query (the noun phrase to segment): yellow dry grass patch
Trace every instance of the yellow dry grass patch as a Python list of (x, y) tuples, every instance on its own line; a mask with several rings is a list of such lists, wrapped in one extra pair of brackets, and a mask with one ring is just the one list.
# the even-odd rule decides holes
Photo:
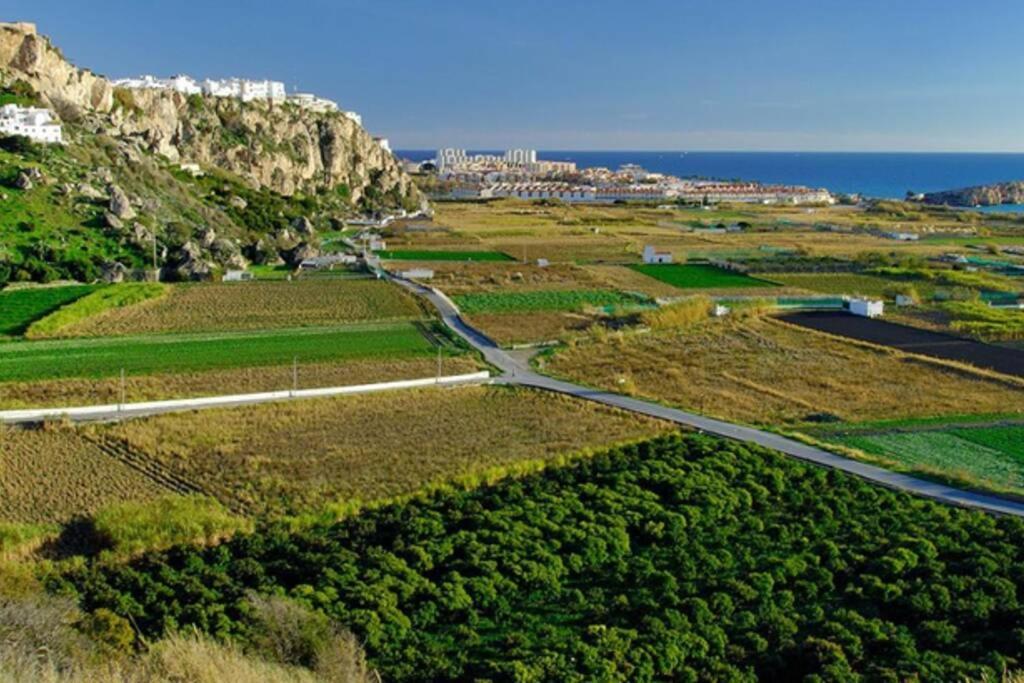
[(817, 413), (828, 413), (850, 421), (937, 415), (1024, 411), (1024, 393), (1003, 383), (911, 359), (900, 353), (865, 348), (767, 320), (733, 321), (712, 321), (684, 330), (611, 338), (605, 343), (580, 343), (555, 355), (547, 367), (554, 374), (613, 390), (634, 386), (637, 394), (724, 418), (748, 423), (773, 424), (801, 422)]
[(649, 436), (665, 430), (666, 424), (592, 404), (538, 391), (500, 387), (463, 387), (387, 393), (203, 412), (200, 419), (193, 415), (169, 415), (111, 426), (104, 431), (155, 457), (167, 468), (202, 485), (224, 503), (245, 505), (252, 511), (311, 509), (330, 502), (352, 500), (370, 501), (410, 493), (430, 483), (527, 460), (545, 459), (564, 453)]
[(602, 285), (586, 269), (565, 263), (541, 267), (533, 263), (492, 263), (417, 263), (414, 267), (431, 268), (434, 272), (433, 284), (448, 294), (457, 294), (469, 292), (504, 291), (512, 290), (527, 291), (594, 288)]
[[(210, 371), (206, 372), (128, 376), (125, 383), (125, 398), (127, 402), (134, 402), (215, 395), (272, 391), (293, 388), (293, 369), (291, 365), (282, 365)], [(95, 380), (78, 379), (9, 383), (0, 385), (0, 409), (107, 404), (120, 402), (120, 380), (115, 377)], [(421, 358), (417, 359), (365, 360), (338, 363), (298, 364), (298, 388), (340, 386), (432, 377), (438, 372), (436, 359)], [(482, 369), (480, 363), (472, 357), (443, 357), (441, 369), (445, 375), (464, 374)]]
[(375, 280), (311, 280), (176, 285), (167, 296), (133, 306), (111, 310), (82, 321), (61, 331), (67, 336), (96, 336), (262, 329), (333, 325), (357, 322), (410, 319), (424, 316), (415, 299), (395, 286)]
[(500, 345), (509, 345), (556, 341), (567, 335), (576, 335), (586, 330), (594, 321), (594, 317), (583, 314), (566, 312), (535, 312), (519, 314), (483, 314), (475, 315), (470, 319), (470, 323)]

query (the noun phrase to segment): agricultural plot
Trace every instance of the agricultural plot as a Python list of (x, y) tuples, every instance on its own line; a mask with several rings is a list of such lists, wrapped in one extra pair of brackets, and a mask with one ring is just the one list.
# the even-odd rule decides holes
[(704, 264), (664, 264), (660, 265), (642, 264), (633, 264), (633, 269), (647, 276), (681, 289), (709, 289), (771, 287), (772, 283), (766, 282), (743, 274)]
[(118, 502), (146, 500), (169, 492), (153, 480), (106, 453), (95, 443), (72, 428), (52, 428), (40, 430), (24, 430), (8, 429), (0, 433), (0, 521), (23, 523), (61, 523)]
[(110, 426), (103, 433), (129, 443), (134, 450), (149, 453), (165, 467), (190, 480), (204, 482), (204, 487), (228, 506), (243, 506), (255, 511), (308, 509), (334, 502), (376, 500), (412, 492), (428, 484), (528, 460), (551, 459), (562, 454), (659, 433), (669, 428), (663, 423), (545, 392), (501, 387), (462, 387), (455, 389), (430, 389), (204, 412), (202, 421), (188, 415), (169, 415)]
[(428, 356), (435, 353), (435, 346), (425, 336), (420, 326), (410, 322), (345, 326), (341, 328), (319, 328), (245, 333), (240, 332), (200, 335), (102, 338), (12, 343), (0, 345), (0, 382), (25, 381), (67, 378), (99, 378), (116, 376), (123, 370), (129, 375), (187, 372), (293, 363), (294, 359), (307, 364), (367, 358), (394, 358)]
[(615, 391), (625, 391), (731, 420), (768, 425), (818, 423), (829, 420), (858, 421), (954, 414), (1024, 413), (1024, 392), (1003, 382), (882, 351), (877, 351), (766, 319), (744, 321), (723, 319), (704, 322), (685, 329), (660, 331), (643, 335), (633, 334), (613, 335), (604, 342), (584, 341), (558, 352), (546, 362), (548, 371), (583, 383)]
[(456, 303), (464, 313), (470, 314), (481, 313), (516, 313), (536, 311), (581, 311), (588, 307), (604, 307), (649, 304), (649, 300), (639, 296), (608, 290), (542, 290), (522, 292), (489, 292), (460, 294), (453, 297)]
[[(759, 277), (787, 286), (824, 294), (868, 296), (882, 298), (887, 289), (894, 285), (895, 281), (880, 276), (851, 273), (769, 273)], [(911, 282), (922, 296), (927, 296), (932, 289), (927, 282)]]
[(493, 251), (444, 250), (402, 249), (404, 250), (387, 250), (376, 253), (381, 259), (388, 260), (444, 261), (489, 262), (506, 262), (515, 260), (503, 252)]
[(616, 287), (608, 287), (594, 277), (584, 268), (569, 264), (552, 264), (546, 267), (541, 267), (534, 264), (512, 263), (487, 263), (450, 262), (433, 264), (422, 264), (434, 271), (433, 283), (450, 295), (470, 292), (521, 291), (548, 289), (591, 289), (598, 288), (619, 289)]
[(595, 320), (595, 316), (569, 312), (534, 312), (530, 313), (486, 314), (475, 314), (468, 320), (472, 325), (500, 345), (505, 346), (556, 341), (568, 334), (579, 334), (591, 326)]
[(65, 286), (26, 288), (0, 291), (0, 336), (7, 335), (12, 336), (22, 334), (33, 322), (74, 301), (94, 291), (96, 287), (89, 285), (71, 285)]
[(832, 438), (834, 442), (857, 449), (892, 462), (899, 468), (921, 473), (951, 478), (972, 486), (1024, 494), (1024, 427), (1018, 426), (959, 428), (946, 430), (900, 431), (870, 434), (857, 434)]
[(317, 280), (284, 282), (264, 281), (233, 283), (176, 285), (165, 297), (137, 305), (113, 310), (91, 317), (62, 330), (63, 335), (102, 336), (249, 330), (337, 325), (360, 322), (415, 319), (425, 316), (415, 299), (397, 287), (378, 280)]

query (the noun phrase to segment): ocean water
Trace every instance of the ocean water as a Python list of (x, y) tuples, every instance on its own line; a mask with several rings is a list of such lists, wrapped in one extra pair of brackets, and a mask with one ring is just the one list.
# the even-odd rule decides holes
[[(797, 184), (844, 193), (858, 193), (870, 197), (902, 199), (908, 191), (929, 192), (1014, 180), (1024, 180), (1024, 154), (936, 153), (823, 153), (787, 152), (696, 152), (560, 151), (554, 150), (538, 152), (539, 159), (575, 161), (581, 167), (603, 166), (615, 169), (626, 163), (636, 163), (651, 171), (686, 177), (751, 180), (767, 183)], [(418, 161), (434, 158), (435, 150), (398, 150), (399, 156)], [(1014, 207), (996, 207), (1004, 211)]]

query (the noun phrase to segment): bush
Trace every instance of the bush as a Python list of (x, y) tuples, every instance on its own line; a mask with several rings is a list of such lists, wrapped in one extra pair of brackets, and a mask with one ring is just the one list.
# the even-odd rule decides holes
[(644, 312), (641, 317), (644, 323), (652, 329), (656, 330), (691, 326), (709, 318), (715, 303), (707, 296), (695, 296), (652, 310)]

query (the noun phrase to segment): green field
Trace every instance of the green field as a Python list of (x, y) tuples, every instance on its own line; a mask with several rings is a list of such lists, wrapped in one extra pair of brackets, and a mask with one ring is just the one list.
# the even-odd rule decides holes
[(302, 363), (324, 362), (368, 358), (405, 358), (435, 354), (435, 347), (414, 322), (350, 325), (343, 328), (299, 329), (261, 332), (194, 335), (157, 335), (146, 337), (98, 338), (55, 341), (21, 342), (0, 345), (0, 382), (71, 378), (98, 378), (116, 376), (123, 368), (127, 374), (141, 375), (159, 372), (182, 372), (291, 363), (295, 359)]
[(514, 259), (502, 252), (492, 251), (440, 250), (384, 250), (376, 253), (380, 258), (386, 260), (444, 261), (504, 262), (514, 261)]
[(45, 316), (59, 308), (88, 294), (97, 288), (89, 285), (70, 285), (51, 287), (17, 289), (0, 291), (0, 335), (20, 335), (36, 320)]
[(911, 470), (953, 477), (979, 486), (1024, 493), (1024, 425), (1002, 426), (852, 435), (831, 439), (840, 444), (897, 462)]
[[(825, 294), (846, 295), (856, 295), (878, 297), (884, 296), (886, 291), (896, 283), (892, 280), (878, 276), (853, 273), (772, 273), (762, 276), (767, 280), (791, 287), (795, 287)], [(911, 282), (918, 290), (920, 294), (927, 296), (933, 288), (928, 282)]]
[(645, 275), (681, 289), (749, 288), (754, 287), (771, 287), (770, 283), (739, 273), (704, 264), (667, 264), (661, 265), (635, 264), (630, 267)]
[(586, 307), (611, 306), (646, 303), (638, 296), (610, 290), (545, 290), (526, 292), (485, 292), (461, 294), (453, 298), (463, 312), (470, 314), (479, 313), (514, 313), (548, 311), (578, 311)]

